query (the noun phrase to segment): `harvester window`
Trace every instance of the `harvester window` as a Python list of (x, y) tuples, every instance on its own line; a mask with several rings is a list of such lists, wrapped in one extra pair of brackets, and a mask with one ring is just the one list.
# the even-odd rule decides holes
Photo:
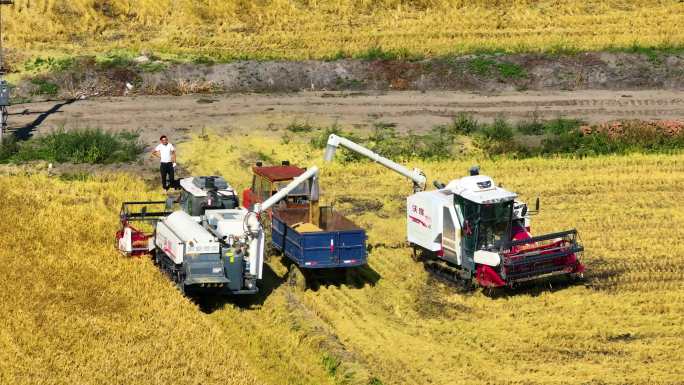
[(456, 203), (455, 208), (463, 230), (464, 240), (464, 249), (473, 251), (476, 250), (478, 245), (477, 238), (479, 218), (479, 204), (467, 200), (459, 196), (456, 196)]
[(493, 249), (500, 248), (504, 243), (510, 239), (510, 229), (512, 210), (512, 202), (505, 202), (494, 204), (483, 204), (480, 208), (480, 221), (478, 235), (478, 247), (481, 249)]
[(191, 201), (189, 193), (185, 191), (182, 191), (180, 195), (180, 206), (183, 211), (190, 214), (192, 210), (191, 203)]
[(455, 211), (457, 215), (457, 218), (459, 222), (461, 228), (463, 228), (464, 224), (464, 216), (460, 206), (459, 205), (455, 205)]

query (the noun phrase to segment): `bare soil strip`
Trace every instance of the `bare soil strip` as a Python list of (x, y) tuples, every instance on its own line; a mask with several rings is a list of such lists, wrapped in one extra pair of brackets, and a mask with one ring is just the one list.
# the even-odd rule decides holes
[(588, 91), (520, 92), (489, 95), (459, 92), (427, 92), (401, 91), (377, 93), (311, 92), (279, 94), (245, 94), (92, 98), (67, 104), (57, 101), (14, 105), (10, 107), (10, 127), (37, 134), (60, 127), (70, 128), (89, 127), (110, 130), (142, 130), (143, 140), (153, 142), (160, 132), (173, 135), (177, 138), (189, 132), (207, 128), (220, 131), (247, 131), (266, 128), (279, 130), (294, 122), (326, 127), (336, 122), (343, 128), (367, 128), (378, 122), (395, 124), (399, 130), (425, 131), (436, 125), (450, 122), (458, 113), (467, 112), (482, 120), (491, 120), (499, 116), (515, 121), (529, 119), (537, 115), (540, 119), (567, 118), (578, 118), (592, 123), (621, 118), (655, 119), (684, 119), (684, 91), (643, 90), (639, 91)]

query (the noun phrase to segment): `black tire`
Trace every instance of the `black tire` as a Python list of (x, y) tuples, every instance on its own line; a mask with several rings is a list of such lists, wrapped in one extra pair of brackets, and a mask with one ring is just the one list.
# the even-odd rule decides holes
[(581, 273), (573, 273), (568, 275), (568, 279), (570, 284), (582, 284), (586, 283), (586, 278), (583, 272)]
[(160, 267), (160, 258), (159, 253), (160, 251), (156, 248), (155, 248), (152, 253), (152, 260), (154, 265), (158, 267), (159, 265)]
[(412, 250), (412, 260), (415, 262), (421, 262), (424, 260), (423, 251), (420, 247), (414, 244), (411, 244)]

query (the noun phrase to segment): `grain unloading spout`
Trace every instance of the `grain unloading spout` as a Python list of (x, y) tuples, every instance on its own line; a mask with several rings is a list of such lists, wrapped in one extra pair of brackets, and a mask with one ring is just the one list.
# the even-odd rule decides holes
[(414, 184), (414, 192), (424, 191), (426, 183), (426, 176), (421, 170), (416, 169), (411, 170), (366, 148), (345, 138), (331, 134), (328, 140), (324, 156), (325, 161), (332, 161), (338, 147), (342, 146), (352, 151), (369, 158), (374, 161), (412, 180)]

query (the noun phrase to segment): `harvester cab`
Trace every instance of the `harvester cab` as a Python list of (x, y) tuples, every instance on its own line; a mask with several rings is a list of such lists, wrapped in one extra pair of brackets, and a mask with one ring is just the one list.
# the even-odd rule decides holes
[(414, 251), (414, 256), (424, 257), (426, 265), (431, 271), (447, 279), (468, 284), (474, 280), (480, 285), (486, 287), (512, 286), (520, 282), (555, 275), (581, 276), (585, 267), (578, 261), (583, 248), (578, 242), (576, 229), (533, 237), (530, 232), (530, 216), (539, 211), (538, 199), (534, 212), (530, 211), (525, 203), (518, 200), (516, 194), (496, 185), (493, 179), (479, 173), (479, 168), (472, 168), (469, 175), (445, 184), (435, 181), (436, 190), (425, 191), (420, 187), (425, 186), (425, 174), (418, 169), (410, 170), (355, 143), (335, 135), (330, 136), (325, 158), (331, 161), (338, 146), (342, 146), (366, 156), (412, 180), (414, 184), (414, 194), (407, 196), (407, 238)]
[(239, 207), (239, 199), (233, 188), (227, 183), (225, 179), (219, 176), (200, 176), (196, 177), (185, 178), (180, 180), (181, 190), (179, 200), (181, 209), (192, 216), (200, 216), (205, 214), (206, 210), (225, 209), (235, 209)]

